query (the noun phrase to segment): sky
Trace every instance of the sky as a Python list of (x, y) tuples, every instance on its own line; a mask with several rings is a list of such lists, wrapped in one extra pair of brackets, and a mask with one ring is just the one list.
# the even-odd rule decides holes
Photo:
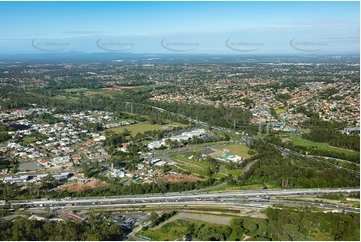
[(0, 2), (0, 54), (41, 53), (54, 53), (74, 51), (91, 53), (104, 52), (158, 53), (223, 54), (359, 54), (360, 44), (360, 2), (353, 2)]

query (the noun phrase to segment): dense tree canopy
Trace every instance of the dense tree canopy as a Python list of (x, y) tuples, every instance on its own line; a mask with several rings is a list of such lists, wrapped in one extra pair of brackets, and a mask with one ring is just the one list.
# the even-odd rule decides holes
[(123, 234), (123, 230), (121, 226), (115, 224), (111, 221), (103, 220), (97, 220), (94, 216), (90, 216), (87, 222), (78, 222), (70, 221), (62, 222), (29, 220), (28, 218), (20, 218), (13, 221), (0, 221), (0, 239), (4, 241), (17, 241), (21, 240), (34, 241), (70, 241), (89, 240), (93, 241), (108, 240), (121, 240)]

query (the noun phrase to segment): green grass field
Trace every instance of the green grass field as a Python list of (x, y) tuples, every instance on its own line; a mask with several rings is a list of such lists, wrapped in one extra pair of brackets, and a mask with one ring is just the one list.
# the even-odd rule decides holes
[(192, 159), (188, 159), (187, 157), (178, 156), (179, 155), (177, 155), (172, 154), (168, 156), (174, 159), (182, 161), (186, 163), (188, 163), (199, 166), (205, 168), (211, 167), (210, 166), (210, 165), (203, 162), (196, 161)]
[(126, 128), (133, 136), (136, 135), (138, 133), (143, 133), (147, 131), (156, 130), (160, 130), (162, 127), (162, 125), (146, 123), (139, 123), (135, 124), (129, 125), (115, 128), (107, 129), (116, 133), (122, 133)]
[[(229, 228), (229, 226), (221, 224), (213, 223), (214, 219), (219, 219), (213, 217), (216, 215), (211, 215), (213, 216), (208, 223), (200, 220), (196, 220), (192, 218), (187, 218), (186, 220), (180, 219), (170, 222), (166, 224), (160, 228), (156, 230), (147, 230), (141, 233), (142, 235), (147, 237), (152, 240), (162, 241), (175, 240), (182, 240), (183, 236), (192, 233), (193, 235), (193, 239), (198, 240), (202, 240), (202, 237), (207, 238), (208, 233), (204, 234), (197, 232), (204, 227), (208, 227), (207, 232), (211, 232), (211, 230), (214, 234), (217, 230), (220, 235), (227, 228)], [(200, 236), (199, 238), (195, 237), (195, 234), (198, 234)], [(220, 215), (219, 217), (224, 217), (224, 215)]]
[(122, 133), (126, 128), (133, 136), (136, 135), (138, 133), (143, 133), (147, 131), (153, 130), (157, 130), (161, 129), (162, 126), (157, 124), (143, 123), (139, 123), (135, 124), (129, 125), (115, 128), (107, 129), (116, 133)]
[[(170, 155), (171, 158), (182, 161), (182, 162), (187, 163), (190, 165), (188, 167), (187, 164), (183, 164), (179, 165), (178, 166), (194, 174), (202, 176), (207, 177), (206, 170), (210, 165), (204, 162), (200, 161), (196, 161), (192, 159), (188, 159), (187, 157), (178, 156), (179, 155), (174, 155)], [(234, 176), (232, 177), (237, 177), (244, 172), (244, 171), (240, 169), (236, 170), (231, 170), (227, 168), (223, 167), (220, 171), (226, 174), (230, 173)], [(225, 176), (226, 175), (218, 173), (213, 175), (214, 178), (219, 179)], [(195, 165), (201, 167), (198, 169), (191, 165)]]
[(133, 124), (131, 125), (123, 126), (115, 128), (107, 129), (110, 131), (112, 131), (116, 133), (122, 133), (126, 128), (133, 136), (136, 135), (138, 133), (143, 133), (147, 131), (150, 131), (164, 129), (168, 128), (172, 126), (178, 126), (185, 127), (186, 125), (178, 123), (174, 123), (163, 125), (155, 124), (151, 124), (147, 122), (142, 122), (140, 123)]
[(54, 96), (55, 99), (60, 100), (65, 100), (65, 101), (74, 103), (80, 100), (79, 99), (78, 97), (69, 97), (71, 98), (64, 96), (57, 95), (59, 96)]
[(275, 110), (277, 115), (279, 115), (283, 113), (287, 112), (287, 108), (283, 107), (285, 108), (279, 108)]
[(350, 155), (358, 155), (359, 153), (359, 152), (336, 147), (330, 146), (326, 143), (310, 141), (301, 137), (293, 137), (291, 140), (294, 145), (301, 146), (314, 149), (319, 149), (325, 151), (329, 151), (347, 154)]
[(35, 142), (35, 141), (39, 140), (38, 138), (31, 136), (27, 136), (23, 137), (23, 139), (22, 143), (25, 145)]
[(188, 171), (194, 175), (202, 176), (204, 177), (208, 177), (205, 169), (201, 169), (189, 166), (182, 164), (177, 164), (177, 166), (183, 169)]
[(245, 158), (247, 158), (251, 157), (248, 153), (249, 149), (250, 150), (246, 145), (240, 144), (234, 144), (230, 145), (214, 147), (218, 150), (223, 151), (225, 149), (229, 150), (229, 153)]
[(166, 224), (159, 229), (157, 230), (147, 230), (142, 233), (142, 235), (147, 237), (151, 239), (152, 240), (163, 241), (167, 241), (182, 240), (182, 237), (188, 233), (190, 224), (189, 222), (182, 220), (177, 220)]
[(83, 92), (88, 91), (91, 89), (85, 88), (67, 88), (69, 89), (64, 89), (65, 92)]
[(240, 176), (244, 171), (243, 169), (234, 169), (232, 170), (225, 167), (224, 166), (221, 170), (221, 172), (228, 174), (228, 173), (232, 174), (233, 178), (234, 176), (235, 178)]

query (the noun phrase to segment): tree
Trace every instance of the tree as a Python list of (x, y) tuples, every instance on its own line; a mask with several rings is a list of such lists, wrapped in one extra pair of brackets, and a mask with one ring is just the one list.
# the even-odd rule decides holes
[(206, 175), (211, 177), (214, 173), (214, 169), (213, 171), (210, 167), (207, 167), (206, 171)]
[(57, 186), (58, 184), (58, 182), (53, 176), (49, 175), (47, 176), (42, 178), (41, 181), (41, 188), (44, 189), (49, 190)]
[(150, 226), (152, 227), (156, 226), (157, 220), (159, 217), (159, 215), (157, 213), (153, 212), (150, 214), (149, 220), (150, 222)]
[(193, 154), (193, 159), (197, 161), (199, 161), (202, 155), (199, 151), (195, 151)]

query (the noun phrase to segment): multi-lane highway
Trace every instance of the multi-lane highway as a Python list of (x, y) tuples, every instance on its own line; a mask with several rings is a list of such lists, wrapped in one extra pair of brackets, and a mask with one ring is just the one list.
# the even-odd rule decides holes
[[(160, 207), (169, 206), (205, 206), (235, 208), (264, 208), (271, 205), (310, 206), (354, 212), (359, 212), (359, 208), (341, 207), (334, 205), (330, 205), (313, 202), (286, 200), (283, 198), (295, 198), (305, 196), (316, 196), (335, 193), (356, 193), (360, 192), (360, 188), (330, 188), (328, 189), (296, 189), (274, 190), (239, 190), (223, 192), (190, 192), (158, 194), (152, 194), (125, 196), (99, 197), (66, 198), (62, 199), (55, 199), (17, 200), (9, 201), (13, 205), (18, 205), (25, 209), (39, 209), (47, 207), (58, 208), (70, 207), (79, 208), (119, 207), (133, 207), (156, 206)], [(5, 201), (0, 201), (3, 205)]]

